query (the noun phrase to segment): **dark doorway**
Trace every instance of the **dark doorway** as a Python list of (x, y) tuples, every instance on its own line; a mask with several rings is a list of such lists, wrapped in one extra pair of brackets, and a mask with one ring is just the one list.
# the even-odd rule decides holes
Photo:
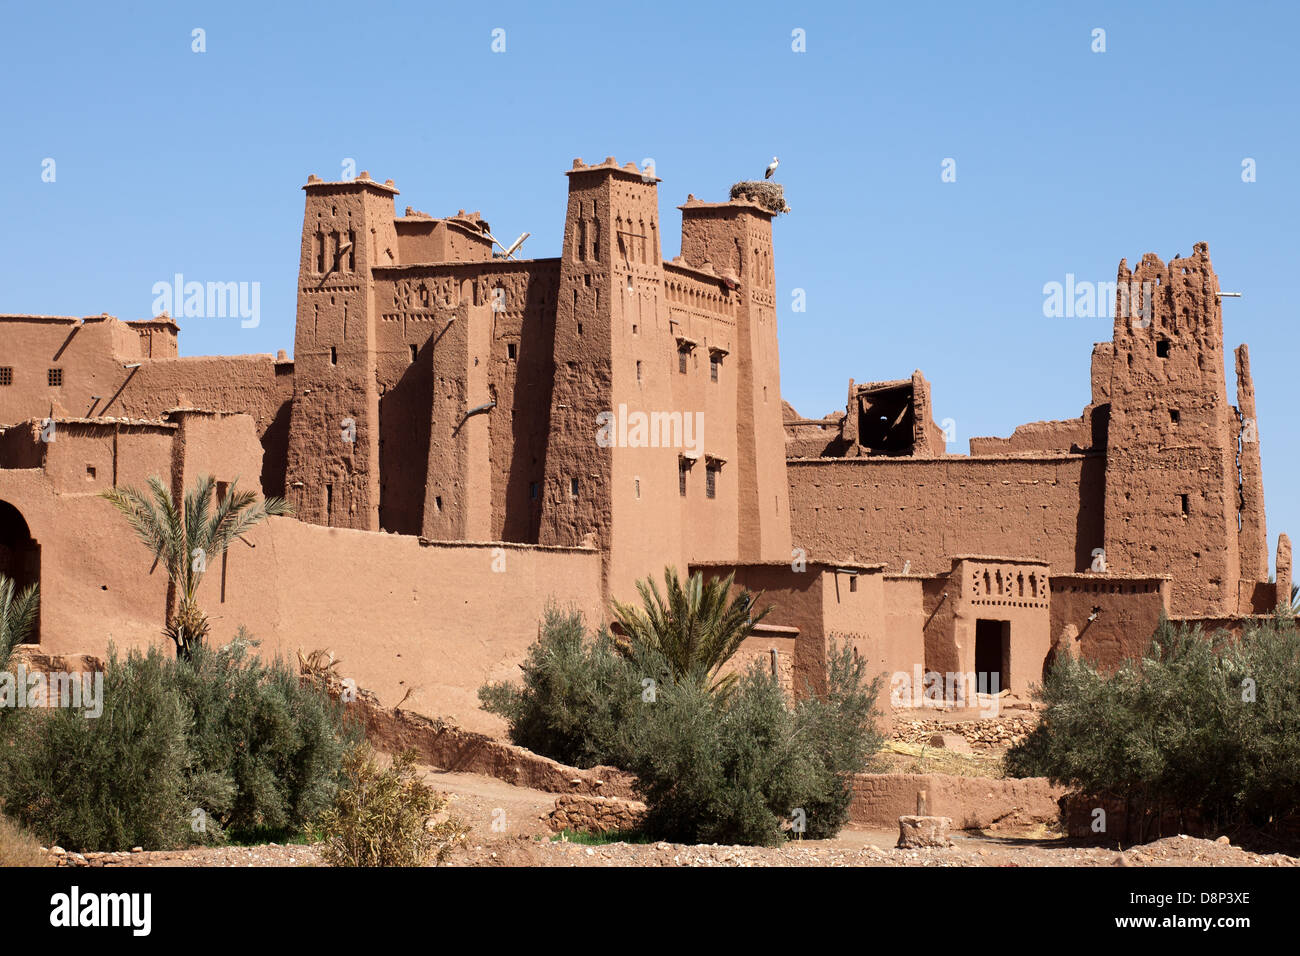
[[(40, 583), (40, 547), (32, 537), (25, 519), (17, 508), (7, 502), (0, 501), (0, 573), (13, 580), (19, 593), (29, 586)], [(40, 623), (38, 612), (36, 625), (30, 639), (34, 643), (39, 643)]]
[(976, 623), (975, 648), (975, 666), (977, 690), (982, 693), (994, 693), (1009, 689), (1010, 685), (1010, 622), (979, 619)]

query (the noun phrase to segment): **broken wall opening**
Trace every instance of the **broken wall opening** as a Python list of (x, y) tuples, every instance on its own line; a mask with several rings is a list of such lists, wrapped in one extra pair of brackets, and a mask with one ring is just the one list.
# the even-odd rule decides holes
[(900, 384), (860, 390), (857, 395), (858, 443), (865, 448), (875, 451), (905, 453), (914, 445), (914, 397), (911, 383)]

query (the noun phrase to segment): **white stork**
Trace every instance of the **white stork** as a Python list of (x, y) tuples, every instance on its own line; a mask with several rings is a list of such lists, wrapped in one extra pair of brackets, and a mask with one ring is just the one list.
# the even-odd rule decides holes
[(771, 179), (779, 164), (778, 157), (774, 156), (773, 161), (766, 167), (764, 179)]

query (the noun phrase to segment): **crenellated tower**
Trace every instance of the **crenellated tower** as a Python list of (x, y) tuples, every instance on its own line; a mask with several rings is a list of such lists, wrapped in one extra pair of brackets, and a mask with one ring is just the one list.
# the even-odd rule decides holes
[(577, 545), (588, 539), (606, 554), (605, 587), (626, 600), (636, 579), (661, 572), (664, 564), (673, 561), (684, 571), (681, 524), (676, 501), (677, 450), (631, 440), (619, 425), (630, 413), (674, 410), (669, 364), (674, 353), (661, 292), (663, 271), (658, 214), (657, 178), (630, 164), (621, 167), (611, 157), (591, 167), (576, 159), (571, 170), (556, 309), (554, 344), (554, 372), (539, 540), (544, 544)]
[(736, 285), (736, 411), (737, 550), (739, 561), (791, 560), (791, 537), (788, 485), (785, 468), (785, 436), (782, 422), (771, 211), (750, 201), (734, 200), (724, 203), (705, 203), (691, 198), (682, 207), (682, 257), (688, 265), (712, 271)]
[(286, 491), (298, 517), (315, 524), (371, 530), (379, 530), (379, 398), (376, 380), (376, 341), (373, 267), (396, 264), (398, 243), (394, 225), (393, 198), (398, 192), (390, 181), (381, 185), (364, 172), (354, 181), (327, 183), (312, 175), (304, 187), (306, 200), (301, 246), (295, 344), (294, 392), (287, 460)]

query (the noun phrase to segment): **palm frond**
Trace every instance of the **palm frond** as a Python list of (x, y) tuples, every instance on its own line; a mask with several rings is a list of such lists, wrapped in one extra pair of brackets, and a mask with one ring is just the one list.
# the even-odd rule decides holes
[(33, 584), (19, 592), (15, 581), (0, 573), (0, 667), (7, 667), (9, 656), (18, 644), (26, 643), (37, 623), (39, 611), (39, 585)]
[(612, 600), (612, 611), (625, 636), (623, 646), (625, 653), (635, 655), (637, 648), (648, 648), (660, 653), (669, 664), (675, 677), (707, 683), (715, 693), (726, 696), (737, 681), (735, 675), (718, 675), (722, 668), (772, 608), (754, 614), (757, 597), (743, 588), (733, 598), (734, 574), (705, 581), (700, 571), (682, 583), (675, 568), (667, 567), (664, 573), (664, 589), (662, 593), (653, 578), (637, 581), (637, 589), (641, 598), (641, 608)]

